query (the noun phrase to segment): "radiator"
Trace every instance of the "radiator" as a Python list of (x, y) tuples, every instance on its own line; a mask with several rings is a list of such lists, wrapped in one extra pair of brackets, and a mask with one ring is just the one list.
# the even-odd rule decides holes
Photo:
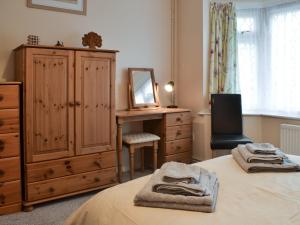
[(300, 126), (287, 124), (281, 124), (280, 127), (280, 146), (283, 151), (288, 154), (299, 155), (300, 155)]

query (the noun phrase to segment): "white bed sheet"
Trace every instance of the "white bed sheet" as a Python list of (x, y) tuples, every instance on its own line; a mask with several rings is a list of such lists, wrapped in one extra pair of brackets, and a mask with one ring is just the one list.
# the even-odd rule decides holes
[[(300, 225), (300, 173), (267, 173), (247, 174), (241, 169), (230, 155), (195, 164), (212, 171), (216, 172), (220, 182), (220, 186), (215, 213), (205, 213), (179, 210), (175, 210), (156, 208), (136, 207), (133, 203), (134, 196), (143, 187), (150, 177), (150, 176), (145, 177), (121, 184), (98, 193), (82, 206), (67, 219), (64, 225)], [(300, 162), (300, 157), (290, 156), (295, 161)]]

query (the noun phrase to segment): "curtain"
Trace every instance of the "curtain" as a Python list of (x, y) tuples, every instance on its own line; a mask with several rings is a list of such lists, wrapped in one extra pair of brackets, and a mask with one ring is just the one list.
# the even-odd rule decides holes
[(237, 28), (236, 13), (234, 5), (231, 3), (211, 3), (210, 8), (210, 52), (209, 85), (209, 94), (218, 93), (239, 93), (239, 80), (237, 70)]
[(300, 65), (299, 61), (300, 43), (300, 3), (290, 3), (261, 9), (239, 10), (237, 19), (238, 29), (238, 62), (239, 60), (238, 70), (240, 74), (242, 99), (243, 99), (243, 108), (247, 111), (256, 111), (260, 113), (283, 115), (292, 115), (300, 116)]

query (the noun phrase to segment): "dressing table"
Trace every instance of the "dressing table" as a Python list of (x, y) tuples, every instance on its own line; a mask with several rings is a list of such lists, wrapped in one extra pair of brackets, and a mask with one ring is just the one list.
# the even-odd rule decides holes
[(169, 108), (161, 108), (157, 109), (153, 109), (137, 111), (116, 111), (117, 133), (117, 142), (118, 170), (119, 182), (121, 182), (122, 168), (122, 130), (124, 123), (143, 121), (143, 131), (158, 135), (161, 139), (159, 143), (158, 158), (158, 168), (165, 162), (170, 161), (175, 161), (187, 163), (191, 163), (192, 149), (192, 119), (190, 110), (177, 108), (173, 109)]
[[(129, 110), (118, 111), (116, 112), (117, 134), (117, 147), (118, 169), (118, 174), (119, 182), (121, 182), (122, 172), (122, 154), (123, 144), (122, 131), (124, 123), (143, 121), (143, 132), (154, 134), (160, 137), (157, 155), (157, 163), (158, 169), (164, 162), (171, 161), (175, 161), (187, 163), (191, 163), (192, 149), (192, 118), (190, 110), (177, 108), (162, 108), (160, 106), (157, 88), (154, 77), (154, 72), (152, 68), (129, 68), (128, 71), (129, 76), (128, 93)], [(145, 161), (148, 161), (152, 158), (145, 155)]]

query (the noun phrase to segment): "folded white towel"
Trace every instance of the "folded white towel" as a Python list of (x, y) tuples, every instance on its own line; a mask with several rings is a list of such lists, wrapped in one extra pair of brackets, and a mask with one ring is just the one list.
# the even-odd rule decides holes
[(274, 147), (275, 146), (269, 143), (249, 143), (245, 145), (247, 146), (246, 147), (251, 153), (256, 154), (276, 154), (276, 151), (279, 150), (278, 148)]

